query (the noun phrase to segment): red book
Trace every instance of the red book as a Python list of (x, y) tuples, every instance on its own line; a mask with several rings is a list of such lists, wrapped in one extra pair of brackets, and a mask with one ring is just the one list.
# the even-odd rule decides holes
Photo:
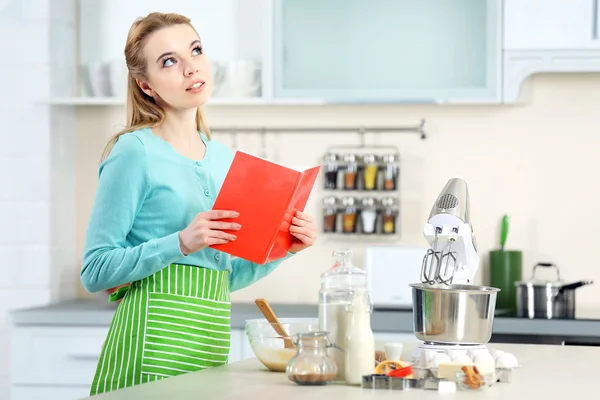
[(237, 236), (236, 240), (223, 244), (214, 245), (210, 247), (261, 265), (286, 256), (294, 237), (288, 231), (296, 211), (303, 211), (319, 173), (320, 167), (316, 166), (303, 171), (290, 168), (244, 152), (237, 151), (213, 206), (213, 210), (232, 210), (241, 214), (236, 218), (222, 220), (238, 222), (242, 226), (239, 231), (229, 231)]

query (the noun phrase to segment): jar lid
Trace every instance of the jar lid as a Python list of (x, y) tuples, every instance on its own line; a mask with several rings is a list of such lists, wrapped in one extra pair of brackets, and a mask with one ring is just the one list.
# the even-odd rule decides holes
[(342, 199), (342, 205), (346, 207), (351, 207), (355, 205), (356, 201), (357, 200), (353, 197), (345, 197), (343, 198)]
[(382, 156), (382, 159), (384, 163), (394, 163), (397, 161), (397, 157), (396, 154), (386, 154)]
[(323, 161), (326, 162), (337, 162), (339, 157), (338, 154), (334, 153), (326, 153), (323, 158)]
[(363, 162), (366, 164), (372, 164), (377, 162), (378, 157), (374, 154), (367, 154), (363, 155)]
[(381, 202), (384, 207), (392, 207), (396, 205), (397, 203), (397, 202), (396, 198), (392, 197), (386, 197), (382, 199)]
[(348, 163), (352, 163), (356, 162), (356, 158), (357, 158), (355, 154), (344, 154), (343, 159), (344, 162)]
[(371, 197), (364, 197), (361, 202), (363, 207), (373, 207), (377, 205), (377, 201), (375, 198)]
[(322, 286), (327, 287), (333, 287), (343, 289), (350, 289), (356, 287), (366, 287), (367, 283), (366, 279), (367, 275), (365, 270), (355, 266), (352, 261), (353, 251), (349, 249), (335, 250), (332, 254), (335, 260), (333, 267), (321, 275)]
[(323, 199), (323, 205), (328, 206), (333, 206), (337, 205), (338, 200), (336, 197), (332, 196), (328, 196)]

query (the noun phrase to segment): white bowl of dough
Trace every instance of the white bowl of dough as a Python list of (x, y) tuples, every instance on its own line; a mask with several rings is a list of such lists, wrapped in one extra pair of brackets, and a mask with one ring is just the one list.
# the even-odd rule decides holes
[[(285, 348), (284, 341), (284, 337), (278, 335), (273, 326), (273, 325), (263, 318), (261, 319), (251, 319), (246, 321), (245, 328), (245, 332), (255, 356), (265, 367), (274, 372), (285, 372), (288, 362), (297, 353), (296, 349)], [(319, 325), (318, 318), (280, 318), (279, 321), (288, 334), (287, 338), (294, 341), (297, 334), (301, 333), (314, 332), (319, 331)]]

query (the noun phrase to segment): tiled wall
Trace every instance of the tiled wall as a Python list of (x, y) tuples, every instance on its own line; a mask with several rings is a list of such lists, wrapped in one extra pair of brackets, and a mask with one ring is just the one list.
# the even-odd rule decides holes
[[(74, 0), (5, 0), (0, 2), (0, 53), (4, 56), (0, 68), (0, 175), (0, 264), (2, 271), (0, 282), (0, 354), (0, 399), (8, 399), (9, 347), (8, 312), (13, 309), (47, 304), (54, 298), (60, 298), (68, 287), (62, 278), (60, 261), (56, 256), (66, 259), (60, 248), (67, 235), (72, 234), (72, 219), (64, 214), (64, 235), (52, 231), (53, 210), (62, 210), (70, 202), (54, 187), (63, 188), (68, 182), (68, 175), (61, 175), (59, 168), (64, 168), (70, 159), (61, 154), (69, 142), (54, 133), (69, 123), (69, 116), (59, 112), (55, 117), (46, 101), (54, 90), (50, 83), (73, 73), (72, 61), (66, 60), (71, 68), (63, 68), (58, 44), (69, 46), (74, 40)], [(67, 85), (63, 85), (63, 90), (71, 90)]]

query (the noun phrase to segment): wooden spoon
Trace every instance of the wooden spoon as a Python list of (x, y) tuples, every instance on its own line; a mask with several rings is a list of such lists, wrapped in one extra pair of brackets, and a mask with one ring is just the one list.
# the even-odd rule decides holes
[(296, 347), (279, 321), (269, 304), (265, 299), (260, 298), (255, 300), (256, 304), (269, 323), (273, 324), (273, 327), (277, 334), (278, 334), (284, 338), (284, 347), (289, 349), (293, 349)]

